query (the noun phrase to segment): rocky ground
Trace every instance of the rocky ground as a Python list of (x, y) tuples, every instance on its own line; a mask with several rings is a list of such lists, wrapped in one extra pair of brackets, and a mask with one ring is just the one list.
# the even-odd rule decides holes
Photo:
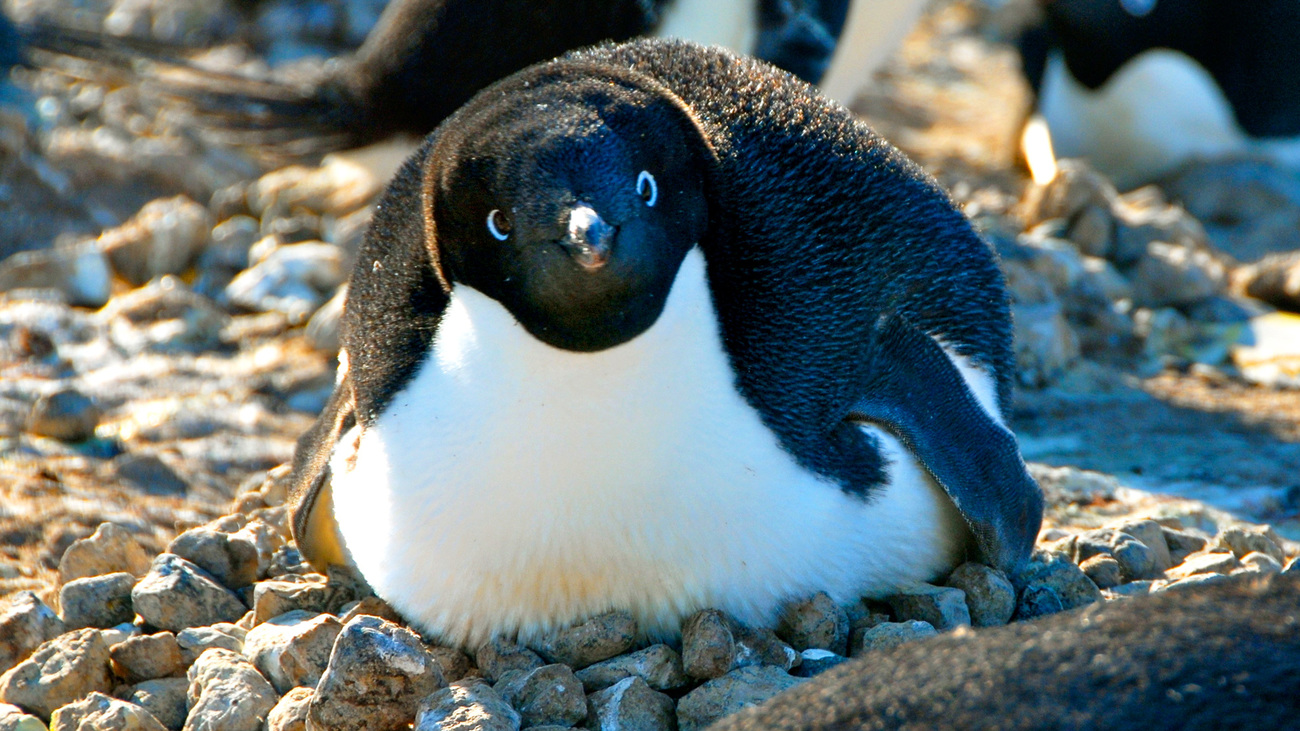
[[(1050, 504), (1034, 567), (1017, 586), (985, 567), (967, 564), (939, 585), (878, 602), (836, 606), (821, 595), (793, 604), (776, 630), (743, 627), (714, 611), (694, 616), (679, 644), (640, 646), (627, 617), (607, 614), (528, 649), (502, 642), (464, 652), (425, 642), (348, 577), (313, 575), (287, 539), (282, 464), (332, 386), (340, 292), (381, 180), (355, 153), (282, 168), (203, 141), (181, 111), (121, 81), (89, 81), (74, 63), (59, 72), (25, 73), (0, 95), (0, 669), (0, 729), (82, 728), (302, 729), (306, 718), (325, 728), (641, 727), (694, 729), (847, 658), (966, 625), (988, 626), (1142, 593), (1296, 569), (1300, 528), (1300, 328), (1300, 176), (1251, 159), (1198, 164), (1153, 187), (1120, 192), (1082, 163), (1066, 162), (1054, 183), (1035, 187), (1015, 161), (1016, 136), (1028, 102), (1013, 50), (1001, 43), (1003, 20), (968, 2), (938, 3), (855, 111), (938, 176), (1001, 255), (1014, 298), (1021, 386), (1011, 420)], [(16, 18), (52, 11), (65, 21), (212, 47), (203, 63), (252, 74), (291, 73), (313, 55), (337, 52), (364, 36), (381, 3), (8, 2)]]

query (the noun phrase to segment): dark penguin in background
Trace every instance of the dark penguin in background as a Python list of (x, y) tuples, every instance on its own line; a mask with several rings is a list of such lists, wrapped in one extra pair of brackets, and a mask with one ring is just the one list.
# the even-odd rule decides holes
[(1234, 154), (1257, 154), (1300, 168), (1300, 2), (1283, 0), (1040, 0), (1043, 23), (1028, 29), (1021, 43), (1026, 73), (1038, 97), (1037, 108), (1047, 124), (1055, 151), (1060, 157), (1086, 157), (1123, 187), (1132, 187), (1170, 173), (1188, 160)]
[(438, 127), (402, 168), (379, 203), (353, 273), (344, 317), (337, 389), (295, 456), (294, 535), (310, 562), (353, 564), (377, 592), (415, 624), (449, 642), (472, 645), (496, 634), (525, 636), (611, 609), (629, 610), (649, 635), (672, 635), (688, 613), (716, 606), (751, 624), (769, 624), (783, 601), (824, 590), (842, 602), (933, 579), (971, 557), (1014, 572), (1028, 556), (1040, 523), (1042, 500), (1001, 417), (1010, 399), (1013, 365), (1007, 293), (995, 257), (933, 181), (844, 109), (770, 65), (686, 42), (645, 40), (586, 51), (526, 70), (490, 87)]

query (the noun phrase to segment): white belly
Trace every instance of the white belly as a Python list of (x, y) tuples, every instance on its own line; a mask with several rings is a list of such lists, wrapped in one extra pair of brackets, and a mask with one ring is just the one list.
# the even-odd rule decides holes
[(626, 344), (596, 353), (575, 353), (547, 346), (526, 333), (500, 304), (470, 288), (456, 286), (429, 360), (359, 441), (355, 454), (341, 446), (332, 460), (335, 515), (349, 555), (376, 591), (412, 621), (454, 643), (473, 644), (495, 634), (530, 634), (612, 608), (629, 609), (650, 635), (672, 635), (686, 613), (716, 606), (749, 623), (768, 624), (783, 600), (825, 590), (840, 601), (885, 594), (911, 582), (931, 579), (958, 561), (966, 530), (950, 501), (894, 439), (873, 429), (894, 459), (890, 485), (868, 503), (846, 495), (838, 486), (800, 469), (735, 390), (712, 311), (701, 252), (693, 249), (683, 264), (661, 317), (648, 331)]

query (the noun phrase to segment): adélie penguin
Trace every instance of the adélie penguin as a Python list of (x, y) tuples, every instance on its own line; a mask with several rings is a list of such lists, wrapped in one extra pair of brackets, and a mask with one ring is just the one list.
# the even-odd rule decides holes
[(932, 180), (845, 110), (793, 76), (751, 59), (681, 41), (643, 40), (596, 48), (524, 70), (486, 89), (437, 128), (402, 168), (378, 204), (353, 273), (343, 320), (336, 391), (295, 454), (293, 531), (302, 552), (314, 565), (350, 564), (409, 621), (447, 642), (473, 645), (493, 635), (533, 635), (612, 608), (630, 611), (647, 634), (667, 637), (693, 610), (716, 606), (751, 624), (769, 623), (783, 601), (824, 590), (840, 601), (889, 594), (975, 558), (1013, 572), (1027, 559), (1040, 524), (1042, 499), (1003, 420), (1014, 372), (1007, 293), (993, 254)]

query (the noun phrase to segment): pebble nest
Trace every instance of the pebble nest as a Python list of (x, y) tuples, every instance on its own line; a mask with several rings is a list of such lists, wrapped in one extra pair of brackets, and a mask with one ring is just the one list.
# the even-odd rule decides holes
[[(0, 102), (0, 480), (0, 729), (139, 729), (333, 729), (700, 728), (848, 659), (943, 633), (1031, 619), (1093, 603), (1250, 576), (1297, 572), (1299, 497), (1292, 470), (1234, 511), (1137, 487), (1104, 472), (1030, 463), (1049, 503), (1033, 563), (1015, 580), (983, 565), (964, 564), (938, 584), (886, 599), (838, 606), (823, 594), (792, 602), (775, 628), (745, 627), (712, 609), (687, 619), (680, 643), (645, 645), (627, 615), (603, 614), (526, 648), (501, 639), (477, 648), (449, 649), (423, 639), (353, 576), (313, 574), (292, 544), (285, 524), (285, 461), (331, 390), (345, 278), (383, 181), (348, 154), (277, 167), (195, 140), (174, 108), (155, 104), (130, 85), (90, 80), (67, 71), (28, 73), (17, 96)], [(1011, 50), (999, 40), (999, 17), (970, 2), (940, 2), (855, 110), (935, 174), (1000, 255), (1013, 300), (1022, 393), (1104, 393), (1121, 379), (1144, 378), (1178, 398), (1191, 399), (1188, 385), (1239, 400), (1285, 398), (1300, 380), (1300, 265), (1293, 233), (1300, 224), (1300, 177), (1256, 160), (1196, 165), (1159, 185), (1122, 193), (1083, 162), (1066, 160), (1053, 183), (1035, 187), (1013, 166), (1015, 125), (1027, 102)], [(248, 4), (135, 2), (9, 3), (11, 14), (59, 13), (85, 26), (214, 46), (202, 59), (216, 68), (254, 74), (294, 73), (299, 59), (356, 45), (377, 14), (378, 2)]]

